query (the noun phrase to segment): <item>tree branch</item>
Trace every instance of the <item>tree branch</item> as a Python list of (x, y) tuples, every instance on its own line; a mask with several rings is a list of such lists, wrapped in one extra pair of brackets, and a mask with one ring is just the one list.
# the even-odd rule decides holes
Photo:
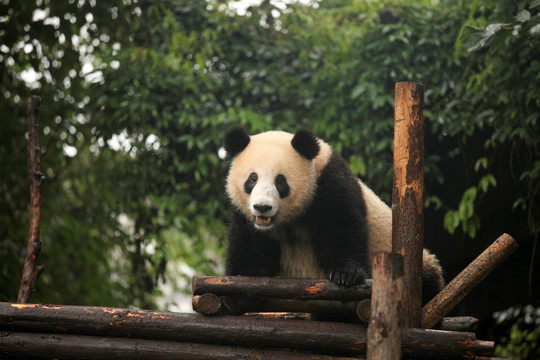
[(30, 182), (31, 202), (29, 236), (27, 246), (27, 254), (24, 265), (17, 301), (19, 303), (29, 303), (36, 279), (43, 269), (43, 266), (37, 266), (37, 257), (41, 249), (40, 232), (41, 202), (41, 188), (43, 183), (44, 177), (40, 170), (39, 120), (39, 111), (41, 100), (39, 96), (32, 96), (28, 102), (28, 111), (27, 115), (28, 121), (28, 165)]

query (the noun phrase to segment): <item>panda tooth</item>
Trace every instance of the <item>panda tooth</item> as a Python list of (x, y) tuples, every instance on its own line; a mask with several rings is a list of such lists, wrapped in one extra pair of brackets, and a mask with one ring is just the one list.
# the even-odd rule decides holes
[(265, 224), (270, 224), (271, 220), (271, 218), (269, 217), (260, 216), (256, 216), (256, 220), (258, 223)]

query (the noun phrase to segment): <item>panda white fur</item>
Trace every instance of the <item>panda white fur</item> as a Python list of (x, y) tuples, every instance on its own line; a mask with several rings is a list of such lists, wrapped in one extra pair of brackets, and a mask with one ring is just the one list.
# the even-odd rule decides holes
[[(229, 235), (226, 262), (226, 275), (298, 277), (305, 278), (327, 278), (340, 285), (349, 286), (360, 284), (370, 275), (372, 254), (378, 250), (391, 251), (392, 210), (370, 189), (352, 174), (343, 158), (329, 145), (306, 130), (300, 130), (294, 134), (278, 131), (271, 131), (249, 136), (241, 127), (234, 127), (224, 134), (224, 147), (229, 156), (233, 157), (226, 185), (227, 192), (233, 206), (229, 227)], [(424, 249), (423, 260), (423, 298), (425, 302), (438, 293), (443, 285), (442, 270), (436, 257)]]

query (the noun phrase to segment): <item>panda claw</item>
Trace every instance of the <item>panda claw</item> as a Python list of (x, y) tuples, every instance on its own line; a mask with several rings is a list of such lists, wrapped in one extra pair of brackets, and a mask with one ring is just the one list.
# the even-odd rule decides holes
[(362, 284), (367, 277), (366, 273), (361, 269), (356, 268), (351, 271), (343, 270), (337, 270), (331, 271), (328, 275), (328, 279), (337, 284), (341, 286), (351, 287), (352, 286)]

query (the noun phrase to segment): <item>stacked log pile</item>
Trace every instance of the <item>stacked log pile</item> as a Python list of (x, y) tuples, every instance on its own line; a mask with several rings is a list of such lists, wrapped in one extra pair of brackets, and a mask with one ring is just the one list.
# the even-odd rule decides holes
[[(149, 359), (165, 356), (174, 359), (262, 358), (297, 359), (335, 359), (365, 356), (367, 347), (367, 329), (364, 325), (248, 316), (215, 316), (130, 309), (95, 307), (0, 303), (0, 358), (79, 359)], [(403, 332), (403, 354), (411, 358), (432, 359), (435, 353), (439, 359), (472, 359), (476, 356), (490, 356), (493, 347), (493, 343), (477, 340), (473, 332), (418, 329), (409, 329)], [(446, 320), (447, 324), (462, 324), (461, 331), (475, 323), (473, 319), (467, 318), (458, 320)]]

